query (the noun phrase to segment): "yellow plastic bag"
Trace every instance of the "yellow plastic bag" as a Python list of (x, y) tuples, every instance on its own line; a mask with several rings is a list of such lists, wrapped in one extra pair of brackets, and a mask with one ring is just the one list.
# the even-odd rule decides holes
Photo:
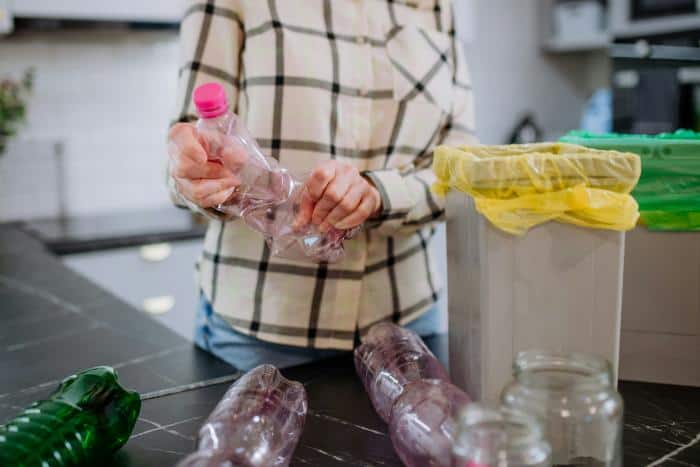
[(432, 189), (439, 195), (445, 195), (451, 188), (474, 196), (476, 209), (497, 227), (512, 234), (521, 235), (532, 227), (552, 220), (592, 228), (626, 231), (635, 227), (639, 216), (638, 204), (629, 194), (640, 178), (641, 162), (636, 154), (595, 150), (575, 145), (559, 143), (545, 143), (532, 145), (443, 147), (436, 148), (433, 169), (438, 179)]

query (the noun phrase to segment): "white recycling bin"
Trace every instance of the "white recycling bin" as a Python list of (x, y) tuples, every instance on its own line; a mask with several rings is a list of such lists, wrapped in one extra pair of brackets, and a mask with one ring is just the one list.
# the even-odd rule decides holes
[(610, 360), (617, 375), (619, 352), (625, 234), (617, 231), (591, 229), (551, 221), (535, 227), (522, 236), (514, 236), (498, 229), (475, 210), (473, 199), (461, 192), (451, 192), (448, 198), (447, 246), (450, 372), (455, 384), (463, 388), (476, 400), (497, 401), (503, 388), (512, 377), (512, 361), (519, 351), (531, 349), (578, 351), (596, 354)]

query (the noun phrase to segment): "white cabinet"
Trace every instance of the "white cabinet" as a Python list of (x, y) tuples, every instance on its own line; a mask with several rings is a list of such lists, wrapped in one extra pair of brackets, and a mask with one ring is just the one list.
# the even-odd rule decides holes
[(652, 232), (640, 227), (628, 233), (627, 237), (623, 300), (620, 370), (622, 379), (686, 385), (700, 386), (700, 232)]
[(76, 254), (61, 257), (66, 265), (136, 308), (145, 312), (144, 307), (150, 308), (152, 317), (188, 340), (192, 340), (195, 316), (198, 300), (198, 290), (195, 280), (195, 263), (202, 249), (202, 240), (172, 242), (165, 247), (148, 248), (136, 247)]
[(15, 0), (10, 2), (10, 13), (16, 17), (66, 19), (149, 22), (178, 22), (182, 14), (185, 3), (184, 0), (130, 0), (108, 1), (82, 0)]

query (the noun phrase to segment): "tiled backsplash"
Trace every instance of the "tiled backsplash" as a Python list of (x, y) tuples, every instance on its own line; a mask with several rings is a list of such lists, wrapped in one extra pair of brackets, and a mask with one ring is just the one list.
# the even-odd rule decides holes
[(60, 179), (61, 169), (60, 159), (57, 155), (57, 142), (50, 140), (20, 140), (10, 144), (6, 153), (0, 157), (0, 221), (30, 217), (56, 217), (61, 213), (63, 199)]
[[(66, 214), (75, 215), (155, 207), (170, 204), (164, 182), (166, 132), (175, 104), (178, 56), (177, 33), (173, 31), (130, 31), (113, 29), (104, 31), (96, 30), (32, 32), (0, 40), (0, 75), (20, 76), (27, 67), (36, 67), (36, 82), (28, 113), (28, 122), (12, 145), (11, 152), (0, 163), (0, 180), (35, 180), (10, 198), (4, 196), (9, 186), (0, 187), (0, 193), (4, 199), (0, 207), (0, 220), (41, 217), (58, 209), (46, 196), (37, 196), (20, 208), (14, 205), (22, 196), (49, 191), (40, 187), (52, 179), (49, 155), (45, 152), (56, 142), (63, 142), (64, 148)], [(47, 161), (46, 172), (36, 163), (18, 163), (23, 157)]]

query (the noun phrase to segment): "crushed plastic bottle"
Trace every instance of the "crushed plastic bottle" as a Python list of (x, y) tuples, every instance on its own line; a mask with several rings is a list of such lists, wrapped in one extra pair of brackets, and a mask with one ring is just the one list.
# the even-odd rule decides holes
[(379, 323), (371, 328), (362, 345), (355, 349), (354, 358), (356, 370), (365, 388), (376, 411), (385, 422), (389, 422), (392, 407), (403, 391), (404, 387), (409, 383), (423, 379), (434, 379), (449, 381), (449, 376), (444, 368), (418, 335), (411, 331), (391, 323)]
[(201, 118), (197, 123), (197, 131), (210, 160), (218, 162), (228, 169), (240, 184), (227, 201), (215, 209), (229, 218), (241, 217), (249, 227), (263, 235), (273, 255), (302, 260), (312, 260), (318, 262), (337, 262), (344, 257), (343, 242), (356, 234), (359, 229), (343, 230), (332, 229), (324, 234), (315, 225), (299, 226), (295, 225), (304, 190), (303, 182), (293, 176), (274, 159), (263, 154), (254, 138), (250, 134), (237, 115), (230, 111), (223, 87), (216, 83), (208, 83), (197, 88), (194, 93), (194, 101)]
[(120, 386), (115, 369), (108, 367), (97, 367), (66, 378), (48, 398), (33, 404), (0, 428), (0, 464), (4, 467), (63, 467), (103, 465), (100, 461), (110, 456), (129, 439), (140, 411), (141, 403), (139, 393), (127, 391)]
[(452, 450), (457, 431), (456, 417), (470, 401), (464, 392), (449, 382), (441, 380), (421, 380), (407, 384), (402, 394), (393, 406), (389, 431), (395, 451), (406, 467), (451, 467), (453, 457)]
[(380, 323), (371, 328), (363, 344), (356, 349), (354, 354), (356, 370), (379, 416), (389, 424), (389, 433), (396, 452), (407, 467), (450, 467), (452, 462), (452, 447), (456, 430), (455, 418), (461, 409), (469, 403), (469, 397), (461, 390), (450, 383), (448, 373), (418, 335), (412, 331), (390, 323)]
[(198, 442), (198, 450), (179, 463), (177, 467), (260, 467), (287, 466), (302, 433), (307, 409), (307, 397), (303, 384), (285, 379), (276, 368), (270, 365), (262, 365), (247, 373), (231, 386), (199, 431)]

